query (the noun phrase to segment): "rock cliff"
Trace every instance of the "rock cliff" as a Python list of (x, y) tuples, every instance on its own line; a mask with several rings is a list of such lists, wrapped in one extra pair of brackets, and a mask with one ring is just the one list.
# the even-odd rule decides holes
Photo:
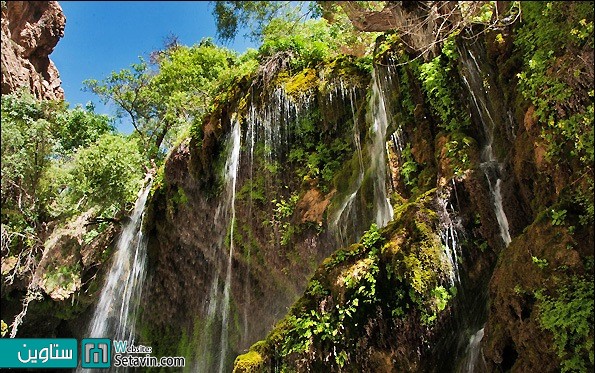
[(64, 95), (58, 70), (49, 56), (64, 33), (66, 19), (60, 6), (57, 1), (30, 2), (26, 1), (2, 2), (2, 10), (1, 33), (2, 38), (1, 79), (2, 94), (10, 93), (24, 87), (31, 91), (37, 98), (46, 99), (63, 99)]

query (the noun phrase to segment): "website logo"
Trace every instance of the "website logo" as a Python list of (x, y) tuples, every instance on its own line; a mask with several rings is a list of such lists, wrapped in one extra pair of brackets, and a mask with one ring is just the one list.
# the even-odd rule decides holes
[(34, 338), (0, 338), (0, 368), (76, 368), (78, 361), (78, 344), (76, 339), (70, 339), (54, 338), (50, 339)]
[(83, 339), (81, 343), (81, 368), (109, 368), (111, 364), (111, 343), (110, 339), (104, 338), (91, 338), (87, 339)]

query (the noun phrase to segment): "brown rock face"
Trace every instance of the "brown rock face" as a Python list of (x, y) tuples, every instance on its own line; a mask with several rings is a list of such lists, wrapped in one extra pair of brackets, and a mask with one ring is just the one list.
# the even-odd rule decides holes
[(30, 2), (26, 1), (11, 1), (2, 3), (1, 35), (2, 39), (1, 76), (1, 94), (11, 93), (23, 87), (28, 88), (35, 97), (42, 99), (64, 99), (64, 93), (56, 66), (48, 57), (64, 33), (66, 19), (60, 6), (57, 1)]

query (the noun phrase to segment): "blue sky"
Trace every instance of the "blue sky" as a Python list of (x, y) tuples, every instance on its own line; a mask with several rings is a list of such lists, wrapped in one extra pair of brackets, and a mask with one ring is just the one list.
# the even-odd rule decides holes
[[(59, 1), (66, 17), (65, 34), (50, 56), (59, 70), (66, 100), (73, 106), (91, 101), (95, 104), (97, 113), (115, 114), (115, 107), (101, 105), (98, 97), (92, 93), (82, 91), (83, 81), (90, 78), (101, 80), (112, 72), (125, 68), (138, 61), (139, 56), (147, 57), (150, 52), (162, 48), (166, 37), (171, 34), (178, 36), (180, 42), (185, 45), (194, 45), (206, 36), (215, 38), (216, 32), (215, 23), (212, 13), (213, 5), (208, 2), (171, 1)], [(241, 53), (249, 47), (255, 47), (251, 42), (240, 37), (226, 46)], [(126, 121), (118, 126), (123, 132), (129, 133), (132, 129)]]

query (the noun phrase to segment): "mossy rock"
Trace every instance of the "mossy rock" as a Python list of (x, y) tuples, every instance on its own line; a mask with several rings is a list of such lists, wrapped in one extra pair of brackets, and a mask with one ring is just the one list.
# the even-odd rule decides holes
[[(362, 365), (353, 357), (364, 353), (362, 349), (373, 348), (376, 338), (388, 338), (396, 345), (415, 342), (407, 336), (387, 336), (378, 331), (370, 333), (364, 326), (395, 322), (415, 328), (419, 324), (432, 328), (447, 308), (452, 297), (441, 281), (449, 271), (438, 235), (438, 214), (432, 210), (436, 196), (435, 189), (420, 196), (413, 202), (405, 203), (395, 210), (395, 220), (379, 231), (371, 230), (363, 236), (361, 242), (339, 250), (323, 261), (311, 280), (303, 296), (293, 305), (285, 318), (278, 323), (265, 340), (253, 345), (250, 352), (237, 358), (234, 372), (261, 372), (272, 363), (282, 368), (311, 369), (360, 369), (365, 371), (370, 365)], [(337, 359), (324, 359), (336, 343), (341, 347), (336, 352)], [(373, 364), (369, 361), (363, 364)]]
[[(570, 312), (558, 312), (567, 309), (569, 302), (564, 297), (580, 303), (582, 296), (592, 301), (592, 286), (590, 294), (575, 294), (566, 290), (587, 278), (590, 284), (593, 278), (591, 265), (593, 241), (592, 227), (578, 228), (568, 224), (573, 220), (570, 215), (562, 222), (551, 219), (551, 210), (539, 213), (533, 223), (511, 242), (502, 252), (490, 284), (491, 294), (491, 309), (486, 328), (486, 356), (492, 361), (500, 361), (498, 368), (510, 368), (514, 371), (525, 371), (538, 365), (547, 371), (555, 371), (568, 364), (583, 363), (592, 369), (592, 360), (589, 364), (588, 350), (592, 351), (592, 320), (574, 309)], [(547, 329), (544, 319), (553, 315), (557, 325), (567, 325), (568, 329), (556, 327), (554, 332)], [(572, 343), (564, 344), (561, 340), (570, 341), (571, 336), (575, 338)], [(556, 351), (556, 340), (562, 348)], [(586, 339), (580, 339), (586, 330)]]
[(318, 87), (318, 76), (316, 70), (310, 68), (306, 68), (295, 75), (291, 76), (286, 72), (280, 73), (277, 78), (277, 84), (283, 87), (286, 93), (290, 96), (295, 98), (299, 98), (305, 94), (310, 93)]
[(235, 359), (233, 373), (254, 373), (265, 372), (264, 366), (264, 362), (263, 358), (260, 353), (252, 350), (244, 354), (240, 355)]

